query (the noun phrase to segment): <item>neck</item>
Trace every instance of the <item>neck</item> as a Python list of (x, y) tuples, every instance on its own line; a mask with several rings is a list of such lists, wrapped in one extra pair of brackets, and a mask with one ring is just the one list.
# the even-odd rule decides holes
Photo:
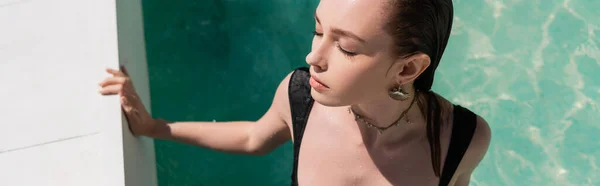
[[(352, 111), (371, 124), (380, 128), (390, 127), (384, 130), (380, 133), (376, 128), (370, 128), (363, 122), (357, 121), (358, 124), (366, 144), (370, 144), (374, 146), (378, 146), (390, 144), (402, 143), (412, 139), (417, 136), (421, 136), (425, 134), (425, 127), (423, 118), (416, 102), (411, 105), (416, 97), (413, 96), (408, 99), (403, 101), (394, 100), (388, 97), (380, 100), (374, 100), (369, 102), (357, 104), (351, 106)], [(399, 125), (389, 126), (396, 123)]]

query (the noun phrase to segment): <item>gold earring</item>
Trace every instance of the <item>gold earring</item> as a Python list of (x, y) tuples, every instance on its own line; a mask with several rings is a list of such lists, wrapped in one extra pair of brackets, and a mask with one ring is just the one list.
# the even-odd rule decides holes
[(399, 88), (394, 88), (388, 92), (389, 96), (393, 99), (401, 101), (407, 100), (409, 97), (409, 93), (403, 90), (402, 86), (397, 87)]

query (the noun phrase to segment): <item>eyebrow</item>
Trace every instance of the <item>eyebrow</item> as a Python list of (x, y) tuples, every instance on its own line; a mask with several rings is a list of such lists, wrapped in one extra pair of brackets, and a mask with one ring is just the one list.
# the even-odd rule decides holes
[[(350, 37), (355, 39), (363, 43), (367, 43), (365, 42), (367, 41), (359, 37), (355, 34), (349, 31), (343, 30), (338, 28), (332, 27), (331, 29), (333, 33), (343, 36)], [(315, 19), (318, 24), (321, 24), (315, 10), (314, 17)]]

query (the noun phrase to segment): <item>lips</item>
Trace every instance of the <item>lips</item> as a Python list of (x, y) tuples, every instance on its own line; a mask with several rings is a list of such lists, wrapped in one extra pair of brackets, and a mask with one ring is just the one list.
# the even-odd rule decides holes
[(310, 81), (311, 88), (312, 87), (316, 89), (321, 90), (329, 89), (329, 87), (323, 83), (319, 79), (314, 76), (311, 76)]

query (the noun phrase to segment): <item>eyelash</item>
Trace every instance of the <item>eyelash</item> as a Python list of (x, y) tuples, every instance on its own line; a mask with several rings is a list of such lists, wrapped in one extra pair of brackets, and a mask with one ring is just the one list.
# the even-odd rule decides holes
[[(345, 55), (348, 57), (352, 57), (357, 55), (356, 53), (350, 52), (346, 50), (345, 50), (338, 44), (336, 44), (337, 48)], [(324, 35), (321, 33), (316, 32), (318, 31), (314, 31), (312, 32), (314, 36), (318, 36), (320, 37)]]

